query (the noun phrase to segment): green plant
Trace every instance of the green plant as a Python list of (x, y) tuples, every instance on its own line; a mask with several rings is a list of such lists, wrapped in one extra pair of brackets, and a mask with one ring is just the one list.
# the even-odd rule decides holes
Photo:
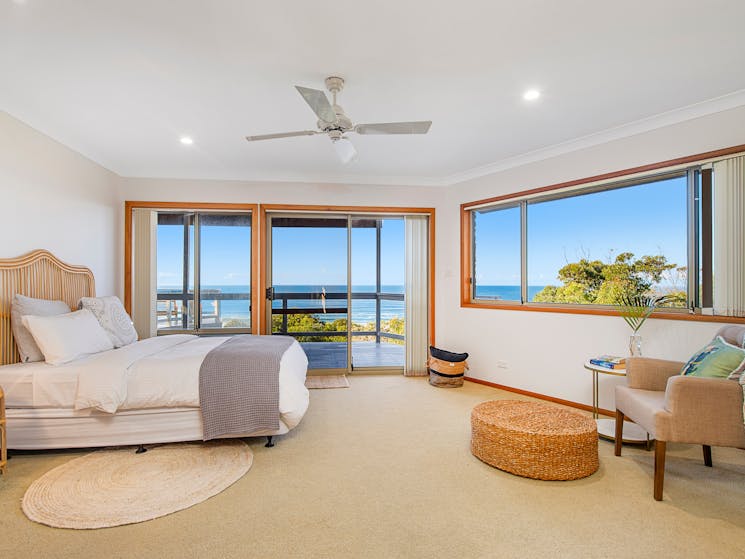
[(647, 319), (655, 309), (668, 302), (670, 298), (668, 295), (659, 295), (621, 294), (617, 300), (617, 307), (622, 317), (630, 327), (635, 335)]

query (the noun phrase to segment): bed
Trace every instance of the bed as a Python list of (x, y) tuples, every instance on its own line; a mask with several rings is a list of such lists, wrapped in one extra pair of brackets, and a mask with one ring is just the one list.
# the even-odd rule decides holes
[[(20, 450), (150, 444), (204, 439), (204, 433), (199, 394), (199, 371), (206, 354), (227, 340), (218, 336), (201, 337), (179, 334), (141, 340), (122, 348), (105, 351), (60, 365), (51, 365), (44, 362), (20, 363), (10, 324), (10, 307), (14, 294), (19, 293), (36, 298), (61, 300), (74, 309), (79, 298), (95, 296), (94, 275), (86, 268), (64, 264), (47, 251), (37, 250), (21, 258), (0, 260), (0, 332), (1, 350), (0, 383), (6, 394), (8, 448)], [(287, 433), (298, 424), (307, 410), (309, 398), (305, 383), (308, 360), (299, 344), (294, 340), (282, 354), (279, 369), (279, 428), (234, 434), (230, 437), (266, 436), (270, 437)], [(106, 400), (108, 393), (117, 394), (117, 384), (125, 387), (113, 413), (102, 411), (107, 405), (95, 405), (96, 398)]]

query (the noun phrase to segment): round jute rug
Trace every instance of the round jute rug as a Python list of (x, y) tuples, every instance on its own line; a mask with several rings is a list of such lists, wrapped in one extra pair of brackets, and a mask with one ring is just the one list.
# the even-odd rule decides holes
[(29, 519), (52, 527), (82, 529), (109, 527), (146, 521), (193, 506), (221, 492), (242, 477), (251, 468), (253, 455), (247, 444), (238, 439), (200, 443), (179, 443), (154, 446), (144, 453), (136, 454), (134, 447), (101, 450), (72, 460), (48, 472), (32, 484), (24, 495), (21, 508)]

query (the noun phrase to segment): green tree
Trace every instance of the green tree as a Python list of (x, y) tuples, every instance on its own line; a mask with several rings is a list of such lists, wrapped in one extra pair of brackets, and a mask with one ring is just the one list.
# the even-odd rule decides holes
[[(534, 296), (534, 301), (543, 302), (615, 305), (621, 296), (649, 295), (653, 293), (653, 287), (659, 284), (663, 279), (668, 278), (673, 270), (680, 274), (683, 270), (676, 265), (668, 262), (664, 255), (646, 255), (636, 258), (632, 252), (625, 252), (617, 255), (614, 261), (607, 263), (597, 260), (582, 259), (577, 262), (567, 264), (558, 271), (558, 279), (564, 284), (560, 286), (548, 285)], [(675, 287), (668, 293), (671, 306), (685, 306), (685, 293)]]

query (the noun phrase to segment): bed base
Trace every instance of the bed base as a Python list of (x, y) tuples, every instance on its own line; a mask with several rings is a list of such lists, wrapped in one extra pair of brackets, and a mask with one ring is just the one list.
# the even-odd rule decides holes
[[(27, 450), (86, 448), (113, 446), (142, 446), (175, 442), (203, 440), (202, 420), (199, 408), (162, 408), (147, 410), (126, 410), (113, 415), (95, 413), (90, 415), (80, 414), (69, 410), (19, 409), (8, 409), (8, 449)], [(267, 437), (266, 446), (274, 446), (273, 437), (287, 433), (291, 429), (280, 419), (280, 428), (276, 430), (242, 434), (231, 438), (258, 437)]]

